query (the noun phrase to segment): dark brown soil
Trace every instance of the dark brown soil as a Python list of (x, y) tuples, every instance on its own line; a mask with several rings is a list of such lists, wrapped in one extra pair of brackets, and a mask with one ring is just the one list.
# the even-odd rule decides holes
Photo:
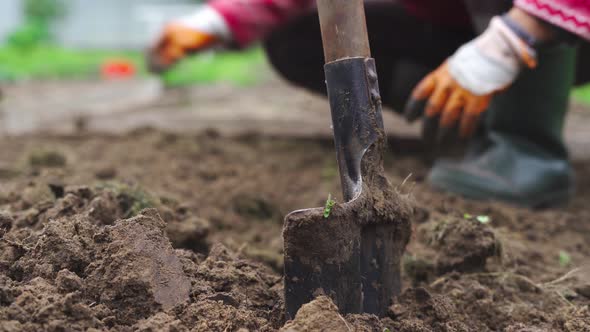
[(432, 191), (423, 181), (428, 168), (419, 155), (392, 153), (385, 158), (389, 179), (401, 194), (411, 196), (414, 232), (403, 261), (405, 291), (389, 309), (387, 317), (381, 319), (367, 315), (340, 316), (331, 301), (323, 297), (305, 306), (293, 321), (285, 323), (282, 293), (282, 219), (294, 209), (323, 206), (330, 192), (338, 197), (338, 175), (331, 141), (316, 140), (293, 140), (247, 136), (232, 139), (221, 137), (212, 131), (198, 135), (178, 135), (145, 129), (122, 137), (91, 136), (11, 138), (0, 143), (0, 331), (54, 331), (85, 330), (138, 331), (371, 331), (590, 331), (590, 210), (587, 205), (590, 198), (590, 162), (577, 162), (579, 194), (571, 204), (559, 209), (532, 212), (500, 204), (470, 201)]

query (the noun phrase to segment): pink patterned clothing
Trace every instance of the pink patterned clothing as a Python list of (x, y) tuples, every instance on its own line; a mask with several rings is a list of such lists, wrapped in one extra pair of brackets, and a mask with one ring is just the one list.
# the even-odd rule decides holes
[(213, 0), (208, 3), (221, 14), (225, 19), (231, 31), (235, 41), (242, 47), (265, 36), (275, 28), (297, 17), (314, 8), (315, 4), (315, 0)]
[(590, 0), (515, 0), (515, 5), (527, 12), (563, 29), (573, 33), (589, 41), (590, 41)]
[[(301, 15), (309, 12), (315, 8), (315, 0), (211, 0), (208, 4), (218, 11), (225, 19), (231, 31), (235, 41), (242, 47), (254, 41), (261, 39), (277, 27)], [(456, 26), (464, 26), (470, 24), (470, 20), (462, 0), (366, 0), (364, 1), (384, 2), (388, 1), (402, 3), (407, 9), (410, 14), (422, 19), (435, 23)]]
[[(315, 5), (315, 0), (212, 0), (208, 3), (221, 14), (227, 22), (235, 41), (242, 47), (252, 42), (263, 38), (274, 29), (311, 10)], [(590, 41), (590, 0), (514, 0), (515, 5), (531, 14)], [(400, 0), (411, 14), (434, 23), (454, 25), (468, 24), (468, 16), (461, 0)]]

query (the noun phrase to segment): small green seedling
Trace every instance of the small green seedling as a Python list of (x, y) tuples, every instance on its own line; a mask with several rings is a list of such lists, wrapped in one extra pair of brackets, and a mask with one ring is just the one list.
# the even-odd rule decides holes
[(388, 328), (386, 328), (382, 331), (385, 332), (390, 332), (392, 331)]
[(560, 266), (565, 267), (569, 266), (570, 265), (572, 260), (571, 257), (568, 252), (562, 250), (562, 251), (559, 252), (559, 262)]
[(483, 224), (487, 224), (487, 223), (491, 222), (491, 218), (489, 216), (483, 215), (479, 215), (481, 216), (477, 216), (476, 219), (477, 221)]
[(330, 193), (326, 202), (323, 215), (326, 220), (330, 215), (334, 206), (336, 203), (336, 201), (332, 199), (332, 197)]
[(140, 187), (126, 184), (114, 181), (114, 182), (99, 183), (96, 187), (97, 189), (110, 191), (116, 195), (120, 205), (123, 210), (126, 211), (124, 217), (129, 218), (137, 215), (142, 209), (157, 207), (156, 200)]
[(475, 220), (483, 224), (487, 224), (487, 223), (491, 222), (491, 218), (489, 216), (485, 215), (481, 215), (474, 217), (474, 216), (468, 213), (464, 213), (463, 218), (466, 220), (472, 220), (475, 218)]

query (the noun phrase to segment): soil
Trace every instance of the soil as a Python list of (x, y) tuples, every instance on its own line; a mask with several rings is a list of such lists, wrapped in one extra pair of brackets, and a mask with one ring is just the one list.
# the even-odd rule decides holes
[(296, 209), (323, 206), (330, 192), (341, 202), (332, 141), (324, 139), (289, 139), (251, 135), (227, 138), (212, 130), (199, 134), (177, 134), (143, 128), (122, 136), (92, 135), (51, 136), (35, 135), (0, 141), (0, 331), (278, 331), (590, 331), (590, 208), (590, 161), (577, 161), (578, 194), (569, 205), (552, 210), (532, 211), (495, 203), (467, 201), (452, 195), (435, 192), (423, 182), (429, 166), (419, 154), (392, 142), (384, 164), (389, 179), (400, 194), (410, 197), (413, 235), (403, 260), (403, 291), (382, 319), (368, 315), (340, 315), (329, 298), (321, 297), (303, 307), (293, 321), (285, 322), (282, 277), (283, 260), (281, 231), (284, 216)]

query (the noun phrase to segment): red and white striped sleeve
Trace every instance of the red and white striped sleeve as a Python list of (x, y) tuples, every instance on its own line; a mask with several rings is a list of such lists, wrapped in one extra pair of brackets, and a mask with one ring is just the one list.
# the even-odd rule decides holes
[(514, 0), (515, 6), (541, 19), (590, 41), (590, 0)]
[(254, 41), (262, 39), (274, 29), (303, 14), (315, 6), (315, 0), (212, 0), (208, 4), (222, 15), (231, 31), (235, 42), (240, 46), (245, 46)]

